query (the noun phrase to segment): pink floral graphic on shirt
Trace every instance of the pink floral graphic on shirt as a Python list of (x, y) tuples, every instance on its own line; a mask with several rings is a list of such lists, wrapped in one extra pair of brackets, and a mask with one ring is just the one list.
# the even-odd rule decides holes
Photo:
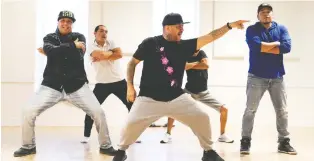
[(157, 51), (159, 51), (161, 55), (161, 60), (160, 58), (162, 65), (163, 65), (165, 70), (168, 74), (170, 77), (170, 83), (171, 87), (176, 87), (178, 82), (177, 83), (176, 79), (172, 78), (175, 76), (173, 75), (174, 73), (175, 72), (173, 67), (169, 66), (170, 61), (169, 60), (167, 57), (167, 55), (166, 55), (164, 47), (163, 47), (158, 48), (157, 46)]
[(171, 80), (171, 86), (174, 86), (176, 84), (176, 80), (172, 79), (174, 80)]
[(169, 61), (166, 57), (162, 56), (161, 60), (163, 65), (167, 65)]
[(160, 50), (162, 53), (164, 51), (164, 47), (161, 47)]
[(168, 75), (172, 75), (174, 71), (172, 67), (168, 66), (166, 69), (166, 70), (168, 73)]

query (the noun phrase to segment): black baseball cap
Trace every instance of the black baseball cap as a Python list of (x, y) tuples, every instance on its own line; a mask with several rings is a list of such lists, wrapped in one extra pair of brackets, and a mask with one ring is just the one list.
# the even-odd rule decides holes
[(183, 22), (182, 16), (180, 14), (176, 13), (170, 13), (166, 15), (163, 20), (162, 25), (163, 26), (169, 25), (184, 24), (191, 23), (189, 22)]
[(59, 15), (58, 16), (58, 21), (63, 18), (68, 18), (72, 20), (73, 22), (73, 24), (76, 20), (73, 13), (71, 11), (63, 10), (65, 11), (60, 11)]
[(257, 12), (259, 13), (262, 9), (267, 8), (271, 10), (272, 12), (273, 10), (273, 9), (271, 5), (267, 3), (263, 3), (259, 5)]

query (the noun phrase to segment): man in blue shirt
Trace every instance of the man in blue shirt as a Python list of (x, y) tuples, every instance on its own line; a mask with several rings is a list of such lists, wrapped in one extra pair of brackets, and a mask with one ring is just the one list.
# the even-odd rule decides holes
[(278, 139), (279, 144), (278, 147), (278, 152), (290, 154), (298, 154), (289, 143), (289, 132), (287, 131), (288, 119), (286, 99), (287, 99), (283, 77), (285, 73), (283, 62), (283, 55), (290, 52), (291, 48), (291, 39), (286, 27), (273, 21), (272, 18), (273, 9), (271, 5), (263, 3), (258, 8), (258, 15), (257, 15), (259, 22), (248, 27), (246, 33), (246, 39), (250, 52), (250, 56), (249, 60), (250, 64), (247, 83), (247, 106), (244, 113), (242, 123), (242, 131), (241, 148), (240, 150), (241, 154), (249, 154), (251, 143), (251, 136), (253, 128), (255, 114), (261, 99), (267, 89), (269, 93), (276, 112), (276, 120), (277, 130), (279, 134)]

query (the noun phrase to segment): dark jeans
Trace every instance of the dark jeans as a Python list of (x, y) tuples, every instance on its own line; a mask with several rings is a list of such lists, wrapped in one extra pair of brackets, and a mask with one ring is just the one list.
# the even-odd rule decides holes
[[(122, 80), (122, 81), (111, 83), (103, 84), (99, 83), (95, 85), (95, 87), (93, 91), (96, 97), (100, 104), (102, 104), (109, 95), (112, 94), (116, 95), (125, 105), (127, 107), (128, 111), (130, 111), (132, 104), (131, 102), (127, 102), (126, 97), (127, 99), (127, 84), (125, 80)], [(84, 136), (86, 137), (90, 137), (91, 133), (91, 131), (94, 121), (89, 115), (86, 115), (85, 117)]]

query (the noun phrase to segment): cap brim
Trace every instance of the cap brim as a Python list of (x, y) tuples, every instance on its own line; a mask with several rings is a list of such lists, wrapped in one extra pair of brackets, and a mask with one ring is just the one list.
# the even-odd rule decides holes
[(184, 22), (181, 24), (189, 24), (191, 22)]
[(58, 21), (63, 18), (67, 18), (71, 19), (73, 23), (77, 20), (76, 19), (72, 17), (66, 16), (62, 16), (58, 18)]
[(273, 10), (272, 6), (263, 6), (259, 8), (258, 11), (259, 12), (264, 9), (267, 8), (272, 11), (273, 11)]

